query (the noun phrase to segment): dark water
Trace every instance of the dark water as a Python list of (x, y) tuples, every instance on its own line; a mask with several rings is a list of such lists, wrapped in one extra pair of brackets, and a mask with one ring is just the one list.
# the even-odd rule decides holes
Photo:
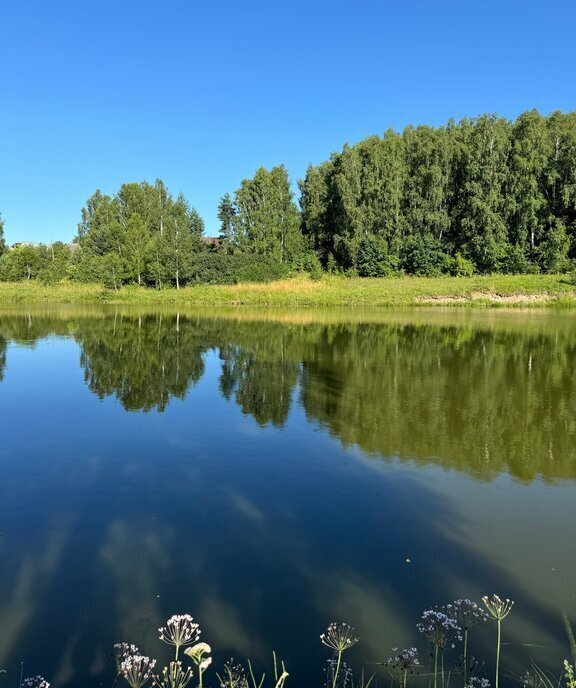
[[(42, 673), (59, 686), (111, 686), (114, 678), (107, 656), (114, 641), (133, 641), (153, 656), (162, 655), (156, 629), (173, 612), (189, 612), (202, 624), (203, 638), (215, 648), (216, 664), (231, 655), (264, 665), (275, 648), (287, 662), (292, 686), (322, 685), (325, 652), (317, 637), (330, 620), (348, 620), (362, 640), (349, 654), (350, 663), (387, 659), (393, 644), (416, 644), (427, 652), (414, 627), (423, 609), (463, 596), (476, 598), (494, 591), (517, 602), (504, 627), (503, 661), (507, 672), (520, 672), (533, 658), (556, 671), (568, 653), (561, 613), (576, 617), (576, 315), (571, 313), (311, 312), (279, 313), (239, 311), (217, 316), (90, 309), (23, 310), (0, 313), (0, 669), (0, 686), (17, 687), (21, 660), (25, 675)], [(471, 636), (472, 652), (490, 661), (495, 628), (486, 626)]]

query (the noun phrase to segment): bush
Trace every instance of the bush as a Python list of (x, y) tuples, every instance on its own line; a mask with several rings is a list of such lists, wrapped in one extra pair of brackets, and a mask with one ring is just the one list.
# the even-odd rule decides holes
[(314, 251), (310, 250), (302, 253), (297, 257), (293, 264), (294, 269), (301, 272), (307, 272), (312, 280), (320, 280), (324, 273), (321, 263), (317, 255)]
[(17, 281), (28, 280), (36, 278), (46, 262), (46, 250), (44, 246), (21, 245), (4, 253), (0, 261), (0, 280), (7, 281)]
[(104, 257), (90, 254), (81, 249), (73, 257), (70, 265), (68, 269), (68, 273), (71, 279), (83, 283), (96, 283), (103, 284), (106, 278)]
[(192, 266), (190, 284), (234, 284), (240, 282), (268, 282), (286, 277), (290, 271), (287, 266), (265, 257), (246, 254), (229, 254), (217, 252), (207, 252), (195, 256)]
[(385, 277), (394, 274), (398, 268), (398, 260), (396, 256), (389, 253), (388, 243), (384, 239), (371, 235), (363, 239), (360, 243), (357, 258), (357, 267), (358, 275), (362, 277)]
[(79, 250), (73, 257), (68, 270), (68, 274), (72, 280), (84, 283), (93, 283), (102, 284), (108, 288), (118, 289), (126, 278), (126, 269), (124, 264), (120, 257), (115, 253), (109, 253), (102, 256), (95, 255)]
[(442, 249), (440, 242), (429, 233), (410, 237), (406, 242), (403, 248), (402, 255), (402, 266), (409, 274), (413, 274), (419, 276), (438, 276), (446, 271), (446, 264), (449, 257)]
[(446, 269), (449, 274), (453, 276), (461, 276), (465, 277), (472, 276), (475, 272), (475, 266), (472, 261), (466, 258), (459, 253), (457, 253), (455, 257), (449, 256), (446, 257)]
[(528, 259), (520, 246), (516, 245), (511, 245), (507, 247), (506, 254), (502, 262), (501, 269), (500, 271), (507, 274), (536, 274), (540, 272), (539, 267)]
[(287, 266), (272, 260), (261, 260), (257, 261), (252, 261), (238, 268), (235, 275), (237, 283), (246, 282), (257, 282), (262, 283), (269, 282), (284, 278), (288, 276), (289, 270)]
[(557, 219), (553, 221), (545, 239), (539, 248), (539, 254), (540, 262), (544, 270), (548, 273), (562, 273), (567, 271), (570, 265), (568, 254), (570, 247), (570, 241), (564, 224), (561, 220)]

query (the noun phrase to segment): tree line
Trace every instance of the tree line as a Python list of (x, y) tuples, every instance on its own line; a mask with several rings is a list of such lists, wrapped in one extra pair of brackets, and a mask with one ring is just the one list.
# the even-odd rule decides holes
[(490, 114), (437, 126), (407, 126), (401, 134), (392, 130), (344, 148), (319, 165), (311, 165), (298, 185), (300, 194), (297, 205), (285, 166), (257, 170), (253, 178), (243, 180), (234, 194), (225, 193), (219, 204), (220, 235), (216, 243), (203, 240), (204, 221), (183, 195), (173, 198), (162, 181), (124, 184), (113, 197), (96, 191), (83, 207), (75, 243), (46, 246), (22, 245), (8, 252), (0, 225), (0, 280), (40, 279), (52, 282), (66, 278), (87, 282), (103, 282), (116, 288), (127, 282), (155, 286), (275, 279), (296, 271), (307, 271), (318, 277), (323, 270), (363, 276), (384, 276), (400, 273), (421, 275), (491, 273), (566, 272), (576, 259), (576, 113), (555, 112), (545, 117), (533, 109), (512, 121)]

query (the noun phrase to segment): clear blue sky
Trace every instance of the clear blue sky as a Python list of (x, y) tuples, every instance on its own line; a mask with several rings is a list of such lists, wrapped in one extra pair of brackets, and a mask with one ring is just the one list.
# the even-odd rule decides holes
[(258, 167), (285, 163), (294, 181), (302, 177), (309, 162), (318, 163), (345, 143), (411, 123), (441, 124), (449, 119), (495, 111), (510, 118), (534, 106), (542, 112), (576, 109), (576, 4), (575, 0), (389, 1), (385, 0), (268, 2), (105, 0), (95, 3), (76, 0), (7, 0), (0, 4), (0, 210), (5, 220), (7, 241), (72, 239), (84, 200), (97, 188), (112, 194), (123, 181), (164, 179), (174, 196), (182, 190), (206, 220), (207, 234), (217, 234), (216, 208), (220, 195), (235, 188)]

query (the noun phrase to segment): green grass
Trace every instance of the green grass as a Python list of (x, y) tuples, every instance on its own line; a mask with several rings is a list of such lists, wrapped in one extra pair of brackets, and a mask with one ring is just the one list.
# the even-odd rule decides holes
[(162, 291), (134, 286), (127, 286), (118, 291), (106, 289), (99, 285), (88, 285), (66, 282), (55, 285), (43, 285), (37, 282), (0, 283), (0, 304), (32, 304), (49, 303), (78, 304), (93, 303), (194, 306), (226, 306), (235, 305), (292, 307), (339, 306), (505, 306), (509, 307), (542, 306), (576, 306), (576, 288), (565, 275), (496, 275), (490, 276), (425, 278), (421, 277), (400, 277), (377, 279), (325, 276), (321, 281), (314, 281), (302, 276), (265, 284), (242, 284), (230, 286), (199, 286), (187, 287), (180, 290), (168, 289)]

